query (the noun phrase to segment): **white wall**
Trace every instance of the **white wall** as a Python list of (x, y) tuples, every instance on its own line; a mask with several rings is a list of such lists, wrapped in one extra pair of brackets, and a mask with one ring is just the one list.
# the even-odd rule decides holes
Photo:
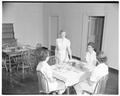
[(39, 42), (43, 44), (43, 18), (42, 20), (43, 16), (43, 4), (41, 3), (5, 3), (2, 8), (3, 8), (2, 21), (2, 23), (14, 23), (15, 38), (19, 39), (18, 40), (18, 42), (20, 42), (24, 44), (29, 44), (33, 46), (35, 46), (37, 42)]
[(43, 27), (45, 34), (44, 33), (44, 38), (46, 38), (44, 42), (45, 42), (45, 45), (49, 46), (49, 32), (50, 34), (49, 25), (50, 27), (49, 22), (50, 24), (49, 20), (50, 22), (50, 16), (59, 16), (59, 25), (60, 23), (59, 28), (60, 30), (64, 28), (65, 24), (64, 20), (65, 22), (64, 14), (64, 10), (63, 12), (64, 8), (64, 4), (56, 3), (44, 3), (43, 8), (43, 25), (44, 25)]
[(119, 36), (118, 32), (119, 34), (118, 27), (118, 21), (119, 23), (118, 15), (119, 17), (118, 12), (118, 4), (110, 4), (105, 7), (106, 13), (105, 13), (107, 17), (106, 20), (106, 27), (104, 37), (104, 42), (103, 49), (106, 53), (106, 56), (107, 54), (109, 61), (108, 59), (108, 64), (113, 68), (118, 69), (119, 67), (119, 61), (118, 63), (119, 57), (118, 59), (119, 55), (118, 57), (119, 52), (118, 49), (119, 48), (118, 43), (119, 42), (118, 39), (118, 34)]
[(60, 31), (62, 29), (67, 32), (67, 36), (71, 41), (71, 46), (73, 55), (79, 57), (83, 58), (84, 57), (87, 45), (88, 17), (89, 16), (105, 16), (105, 24), (103, 40), (103, 44), (102, 49), (108, 57), (108, 62), (109, 66), (113, 68), (118, 69), (118, 4), (102, 3), (80, 3), (53, 3), (43, 3), (45, 4), (39, 3), (8, 3), (3, 6), (3, 23), (14, 23), (15, 36), (20, 42), (33, 45), (34, 47), (37, 42), (38, 42), (42, 43), (45, 47), (49, 45), (49, 17), (52, 16), (59, 16), (60, 18), (60, 23), (59, 27)]
[[(45, 30), (47, 30), (46, 32), (48, 32), (49, 26), (49, 16), (57, 16), (61, 17), (60, 28), (66, 31), (69, 39), (71, 40), (72, 46), (71, 46), (74, 57), (75, 56), (83, 58), (84, 57), (87, 45), (87, 41), (88, 21), (88, 16), (105, 16), (105, 26), (104, 31), (103, 44), (102, 49), (108, 57), (108, 62), (109, 66), (113, 68), (118, 69), (118, 6), (117, 4), (113, 4), (107, 3), (109, 4), (99, 3), (80, 3), (64, 3), (58, 4), (55, 3), (51, 4), (44, 4), (44, 8), (43, 6), (44, 12), (44, 26), (47, 26)], [(49, 37), (48, 34), (47, 36)], [(114, 38), (116, 39), (111, 39)]]
[[(93, 5), (87, 6), (85, 8), (84, 16), (83, 20), (84, 20), (83, 24), (84, 28), (83, 26), (83, 31), (84, 33), (82, 37), (83, 37), (82, 42), (83, 40), (82, 45), (81, 58), (84, 55), (86, 47), (86, 45), (85, 45), (87, 41), (86, 39), (87, 39), (86, 35), (87, 36), (88, 29), (87, 31), (88, 25), (87, 27), (88, 23), (87, 20), (89, 15), (90, 16), (105, 16), (105, 22), (104, 29), (103, 38), (102, 51), (104, 51), (108, 58), (108, 65), (113, 68), (118, 69), (118, 63), (119, 65), (118, 60), (118, 4), (95, 4), (97, 5)], [(112, 39), (113, 38), (115, 39)]]

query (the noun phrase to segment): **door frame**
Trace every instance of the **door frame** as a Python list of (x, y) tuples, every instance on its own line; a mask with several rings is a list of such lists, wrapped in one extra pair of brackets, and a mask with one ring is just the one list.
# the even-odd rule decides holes
[(82, 40), (81, 43), (82, 41), (81, 46), (81, 51), (80, 56), (82, 60), (85, 58), (86, 51), (87, 47), (87, 43), (88, 31), (88, 24), (89, 16), (104, 16), (105, 20), (104, 18), (104, 26), (103, 33), (102, 42), (101, 51), (105, 50), (104, 49), (105, 42), (106, 32), (106, 28), (108, 15), (103, 13), (99, 14), (101, 13), (94, 12), (90, 12), (92, 13), (84, 13), (83, 16), (83, 26), (82, 35), (81, 36)]
[[(100, 41), (99, 42), (100, 45), (99, 45), (95, 47), (97, 52), (101, 51), (102, 48), (102, 43), (103, 42), (102, 39), (103, 39), (103, 30), (104, 30), (104, 25), (102, 25), (103, 27), (102, 27), (103, 28), (102, 31), (100, 33), (98, 31), (97, 36), (99, 36), (99, 37), (96, 37), (96, 35), (95, 35), (95, 45), (96, 45), (96, 39), (98, 40), (97, 38), (99, 38)], [(89, 16), (89, 19), (92, 18), (96, 17), (96, 18), (98, 17), (99, 19), (100, 17), (103, 19), (103, 23), (102, 24), (104, 24), (104, 21), (105, 21), (105, 16)], [(87, 44), (89, 39), (89, 35), (90, 35), (89, 30), (90, 27), (89, 27), (89, 22), (88, 22), (88, 33), (87, 36), (88, 36), (88, 38), (87, 38)], [(99, 49), (97, 49), (97, 47), (99, 47)], [(100, 34), (101, 33), (101, 34)], [(99, 35), (98, 34), (99, 34)], [(99, 35), (100, 35), (100, 36)]]
[(60, 19), (61, 21), (60, 16), (56, 15), (54, 16), (49, 16), (49, 26), (48, 30), (49, 28), (48, 33), (48, 47), (50, 51), (51, 49), (51, 18), (54, 17), (58, 17), (58, 33), (60, 29), (60, 23), (61, 25), (60, 21)]

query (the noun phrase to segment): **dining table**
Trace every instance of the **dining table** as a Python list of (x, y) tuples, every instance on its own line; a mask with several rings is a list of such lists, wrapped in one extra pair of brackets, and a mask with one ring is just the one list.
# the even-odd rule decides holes
[[(74, 60), (73, 59), (74, 63), (68, 62), (60, 64), (56, 64), (51, 66), (53, 70), (53, 77), (57, 79), (62, 80), (65, 84), (66, 88), (69, 89), (70, 87), (75, 85), (79, 83), (80, 81), (85, 80), (86, 77), (87, 79), (89, 71), (83, 67), (84, 62), (78, 61), (79, 60)], [(69, 90), (67, 92), (69, 95)]]
[[(10, 47), (2, 48), (2, 59), (4, 59), (8, 62), (6, 62), (8, 66), (9, 72), (8, 70), (9, 75), (8, 73), (10, 85), (12, 87), (14, 87), (14, 83), (17, 84), (18, 84), (20, 83), (16, 81), (18, 80), (15, 80), (14, 76), (19, 76), (15, 73), (17, 72), (14, 72), (12, 68), (13, 68), (12, 65), (15, 65), (23, 61), (22, 58), (23, 53), (27, 51), (34, 51), (35, 49), (35, 47), (31, 46), (24, 45), (20, 46), (14, 46)], [(15, 59), (15, 63), (14, 61)]]
[(13, 49), (10, 48), (8, 49), (3, 49), (2, 52), (6, 54), (8, 57), (9, 67), (9, 71), (11, 74), (12, 70), (11, 66), (12, 66), (11, 58), (18, 57), (22, 55), (21, 52), (27, 51), (27, 49), (18, 49), (20, 50), (15, 49), (11, 48)]
[(9, 70), (10, 74), (12, 71), (11, 64), (12, 66), (11, 62), (11, 58), (14, 57), (22, 55), (22, 51), (23, 52), (31, 50), (35, 50), (35, 47), (29, 46), (24, 46), (26, 45), (22, 46), (21, 48), (17, 47), (10, 47), (3, 49), (2, 48), (2, 52), (6, 54), (8, 56), (9, 66)]
[[(9, 74), (9, 80), (11, 88), (12, 87), (14, 87), (13, 81), (15, 84), (16, 81), (13, 77), (13, 73), (12, 69), (13, 61), (12, 61), (14, 57), (14, 59), (17, 58), (21, 58), (21, 59), (16, 59), (18, 60), (22, 60), (22, 55), (22, 53), (26, 51), (32, 50), (36, 49), (33, 47), (29, 47), (29, 48), (24, 46), (24, 47), (21, 48), (17, 47), (10, 47), (3, 49), (2, 50), (2, 54), (5, 54), (6, 57), (4, 58), (7, 58), (7, 61), (9, 72), (8, 76)], [(17, 62), (18, 62), (18, 61), (17, 60)]]

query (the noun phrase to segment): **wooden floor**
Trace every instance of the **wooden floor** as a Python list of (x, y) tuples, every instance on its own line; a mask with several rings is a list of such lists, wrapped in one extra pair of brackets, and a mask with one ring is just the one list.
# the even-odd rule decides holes
[[(35, 71), (34, 71), (30, 73), (26, 73), (25, 77), (23, 80), (22, 77), (21, 71), (18, 72), (14, 71), (14, 73), (12, 77), (14, 81), (12, 83), (12, 87), (9, 81), (9, 75), (3, 68), (2, 73), (2, 94), (6, 95), (9, 94), (17, 94), (15, 95), (20, 94), (39, 94), (38, 91), (38, 84), (37, 75)], [(112, 95), (117, 95), (118, 93), (118, 71), (117, 71), (113, 69), (109, 68), (109, 78), (107, 84), (107, 86), (105, 94)], [(70, 90), (70, 94), (76, 94), (76, 93), (73, 87), (71, 87)], [(66, 93), (67, 92), (63, 93), (66, 94)]]

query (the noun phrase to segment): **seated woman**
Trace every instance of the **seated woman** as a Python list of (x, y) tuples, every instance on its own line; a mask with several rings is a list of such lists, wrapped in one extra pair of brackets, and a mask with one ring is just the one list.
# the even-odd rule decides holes
[(98, 64), (92, 72), (89, 78), (90, 79), (87, 79), (82, 82), (81, 82), (73, 87), (75, 88), (77, 94), (81, 94), (82, 92), (82, 90), (87, 90), (91, 92), (93, 91), (98, 80), (100, 80), (102, 77), (107, 75), (108, 73), (108, 67), (106, 61), (107, 63), (107, 58), (104, 54), (103, 52), (100, 52), (98, 56)]
[(96, 52), (94, 50), (94, 43), (93, 42), (89, 42), (88, 45), (88, 52), (87, 50), (85, 60), (87, 64), (84, 66), (86, 67), (91, 71), (95, 68), (97, 59), (96, 58)]
[[(39, 57), (40, 62), (39, 63), (37, 66), (36, 70), (39, 71), (41, 71), (45, 76), (47, 78), (48, 84), (50, 91), (54, 91), (57, 90), (59, 83), (63, 84), (61, 83), (65, 84), (64, 83), (59, 81), (58, 83), (57, 80), (53, 78), (52, 73), (53, 72), (51, 66), (49, 66), (47, 62), (49, 59), (49, 51), (47, 49), (43, 48), (43, 49), (40, 50), (42, 51), (38, 51)], [(63, 94), (61, 93), (64, 92), (63, 90), (61, 91), (60, 89), (59, 94)]]

